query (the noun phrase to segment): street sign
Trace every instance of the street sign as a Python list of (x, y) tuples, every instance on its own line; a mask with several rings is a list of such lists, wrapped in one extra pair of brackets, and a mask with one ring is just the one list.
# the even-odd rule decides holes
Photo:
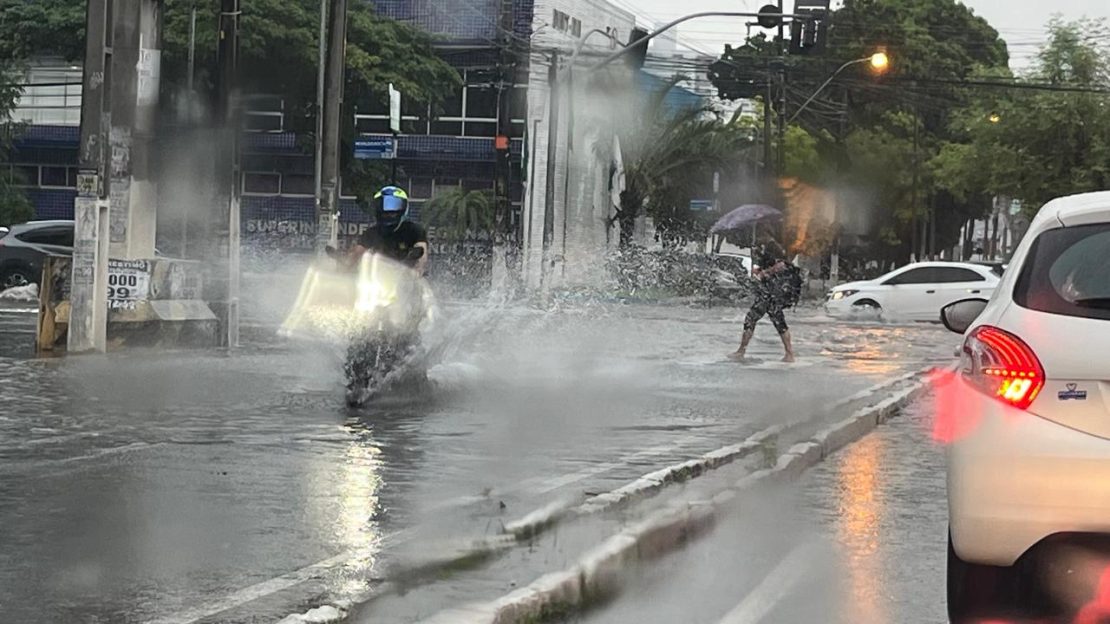
[(355, 159), (364, 160), (390, 160), (396, 158), (396, 139), (388, 137), (371, 137), (365, 138), (355, 139), (354, 154)]
[(712, 200), (690, 200), (690, 211), (711, 211), (716, 203)]
[(401, 104), (401, 93), (390, 84), (389, 87), (390, 113), (390, 128), (394, 134), (400, 134), (401, 130), (401, 121), (402, 117)]

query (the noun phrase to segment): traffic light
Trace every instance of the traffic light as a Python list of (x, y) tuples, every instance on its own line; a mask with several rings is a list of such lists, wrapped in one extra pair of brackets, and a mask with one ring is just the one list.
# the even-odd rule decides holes
[(769, 81), (768, 73), (764, 67), (760, 65), (755, 57), (751, 57), (741, 54), (734, 54), (734, 49), (726, 44), (724, 56), (711, 64), (707, 72), (707, 76), (713, 85), (717, 87), (719, 96), (726, 100), (749, 99), (765, 93)]
[(631, 68), (637, 70), (642, 69), (646, 61), (649, 41), (644, 41), (639, 44), (635, 43), (651, 34), (646, 30), (641, 28), (634, 28), (631, 33), (628, 45), (629, 51), (626, 57), (628, 63)]
[(798, 18), (791, 22), (791, 36), (789, 50), (791, 54), (809, 54), (818, 52), (824, 47), (827, 30), (827, 12), (805, 11), (811, 15), (803, 18)]

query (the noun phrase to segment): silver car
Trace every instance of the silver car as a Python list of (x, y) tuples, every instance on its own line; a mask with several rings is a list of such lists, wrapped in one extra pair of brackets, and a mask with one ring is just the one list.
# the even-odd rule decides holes
[(44, 257), (48, 255), (72, 255), (74, 235), (74, 222), (70, 220), (52, 220), (48, 221), (34, 221), (10, 226), (6, 232), (0, 231), (0, 291), (11, 287), (40, 282)]

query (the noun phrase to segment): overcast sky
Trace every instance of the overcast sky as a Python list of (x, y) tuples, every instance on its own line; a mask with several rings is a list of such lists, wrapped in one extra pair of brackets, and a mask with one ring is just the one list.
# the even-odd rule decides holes
[[(1110, 18), (1110, 0), (964, 0), (976, 13), (986, 18), (1000, 33), (1010, 47), (1012, 67), (1019, 68), (1027, 64), (1045, 38), (1045, 25), (1053, 14), (1060, 13), (1065, 19), (1076, 19), (1084, 16)], [(645, 20), (665, 22), (692, 12), (703, 11), (755, 11), (769, 0), (611, 0), (616, 4), (632, 11)], [(744, 19), (719, 19), (706, 18), (688, 23), (678, 28), (680, 41), (707, 52), (719, 52), (724, 43), (737, 43), (742, 40), (745, 32)], [(793, 0), (786, 0), (788, 11), (793, 4)]]

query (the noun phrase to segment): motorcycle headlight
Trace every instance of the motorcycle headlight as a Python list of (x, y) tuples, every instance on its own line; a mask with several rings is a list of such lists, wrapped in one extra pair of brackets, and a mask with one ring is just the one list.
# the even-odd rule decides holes
[(859, 292), (858, 290), (841, 290), (839, 291), (834, 291), (831, 296), (831, 299), (835, 301), (844, 299), (853, 295)]

